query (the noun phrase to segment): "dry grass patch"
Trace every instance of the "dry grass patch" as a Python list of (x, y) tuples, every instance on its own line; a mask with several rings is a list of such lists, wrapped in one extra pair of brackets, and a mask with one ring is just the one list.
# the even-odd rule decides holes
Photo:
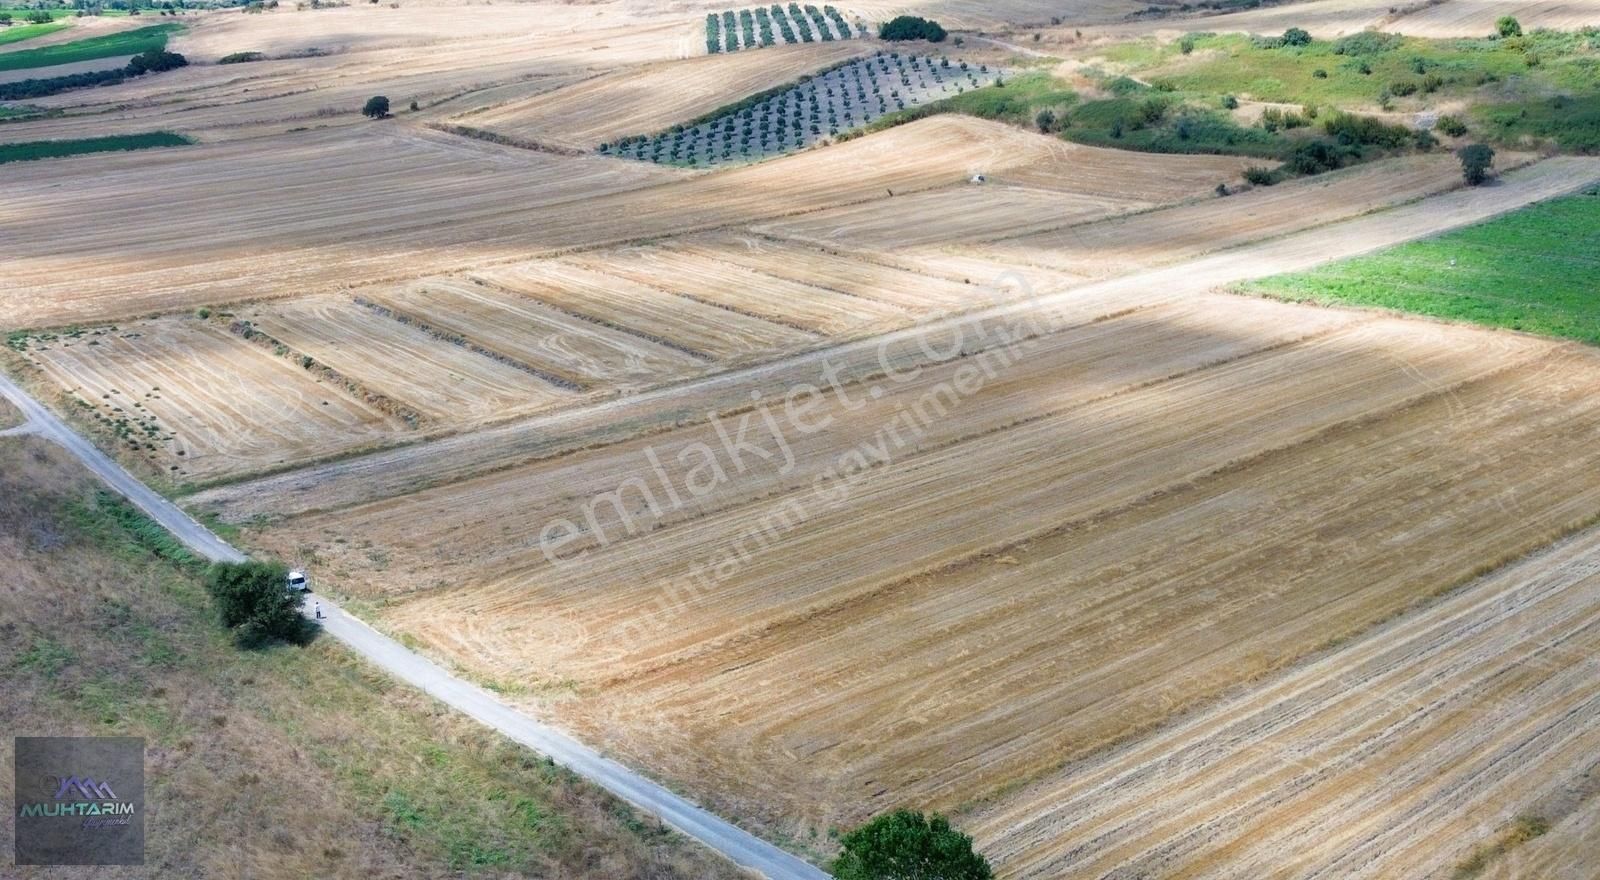
[[(5, 637), (0, 643), (7, 697), (0, 705), (0, 726), (19, 735), (111, 735), (144, 737), (147, 744), (147, 867), (141, 876), (400, 878), (508, 875), (702, 878), (739, 876), (726, 862), (686, 842), (575, 777), (378, 674), (326, 638), (307, 648), (239, 653), (218, 626), (193, 569), (157, 556), (121, 523), (130, 514), (100, 493), (89, 476), (47, 442), (0, 440), (0, 560), (10, 574), (0, 592)], [(0, 796), (11, 798), (12, 770), (0, 765)], [(56, 876), (47, 870), (18, 869), (17, 877)]]

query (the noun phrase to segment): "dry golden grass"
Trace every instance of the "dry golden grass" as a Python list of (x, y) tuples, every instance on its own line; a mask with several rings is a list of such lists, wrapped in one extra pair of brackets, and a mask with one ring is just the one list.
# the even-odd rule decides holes
[[(694, 878), (741, 876), (726, 862), (656, 826), (580, 780), (377, 674), (328, 639), (306, 648), (241, 654), (213, 623), (195, 573), (155, 557), (109, 516), (90, 476), (43, 440), (0, 440), (0, 559), (9, 575), (0, 586), (0, 669), (5, 669), (6, 697), (0, 704), (0, 727), (17, 735), (115, 735), (144, 737), (147, 744), (147, 862), (143, 868), (97, 868), (96, 876), (138, 878), (456, 878), (468, 869), (475, 876)], [(81, 869), (11, 868), (5, 874), (20, 879), (82, 876)], [(10, 748), (0, 764), (0, 797), (11, 798)], [(12, 815), (0, 819), (9, 841)]]

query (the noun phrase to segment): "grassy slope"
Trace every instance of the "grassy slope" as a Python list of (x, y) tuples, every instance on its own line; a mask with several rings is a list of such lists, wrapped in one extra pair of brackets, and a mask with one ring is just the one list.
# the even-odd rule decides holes
[(182, 29), (182, 25), (169, 23), (54, 45), (0, 54), (0, 72), (135, 55), (148, 50), (164, 48), (170, 35)]
[(1467, 229), (1333, 264), (1309, 272), (1273, 277), (1241, 287), (1243, 291), (1293, 300), (1376, 307), (1574, 339), (1600, 346), (1600, 219), (1600, 195), (1576, 195), (1539, 204)]
[(0, 144), (0, 164), (11, 162), (55, 158), (99, 152), (140, 150), (145, 149), (186, 145), (194, 143), (189, 138), (170, 132), (151, 132), (147, 133), (61, 141), (39, 141), (5, 144)]
[(1148, 39), (1096, 49), (1093, 54), (1184, 94), (1235, 94), (1264, 101), (1370, 110), (1389, 92), (1396, 110), (1417, 110), (1464, 99), (1475, 105), (1470, 115), (1478, 136), (1509, 144), (1524, 136), (1553, 140), (1567, 150), (1600, 152), (1600, 32), (1539, 32), (1517, 38), (1436, 40), (1410, 37), (1358, 35), (1343, 41), (1319, 40), (1301, 47), (1267, 47), (1244, 35), (1195, 35), (1187, 40), (1191, 54), (1182, 54), (1183, 41), (1160, 44)]
[[(161, 558), (139, 537), (138, 516), (106, 498), (77, 466), (41, 440), (11, 438), (0, 440), (0, 619), (0, 673), (7, 697), (0, 701), (0, 729), (19, 735), (135, 735), (147, 739), (149, 779), (148, 867), (134, 876), (381, 878), (527, 875), (562, 877), (733, 877), (731, 867), (632, 812), (579, 779), (372, 671), (332, 641), (253, 654), (236, 652), (214, 625), (192, 567)], [(0, 801), (11, 800), (12, 772), (0, 765)]]
[[(876, 131), (938, 113), (961, 113), (1033, 128), (1041, 110), (1049, 110), (1058, 120), (1051, 130), (1072, 141), (1098, 146), (1153, 152), (1235, 154), (1279, 159), (1291, 148), (1290, 141), (1261, 129), (1240, 127), (1223, 114), (1200, 105), (1217, 106), (1216, 98), (1195, 95), (1158, 93), (1142, 88), (1135, 94), (1083, 102), (1064, 82), (1045, 71), (1030, 71), (1016, 75), (1002, 85), (982, 87), (924, 105), (884, 115), (863, 130)], [(1162, 104), (1162, 112), (1146, 116), (1143, 106), (1151, 100)]]
[(61, 22), (53, 22), (48, 24), (14, 25), (4, 29), (0, 29), (0, 45), (24, 41), (65, 29), (69, 24)]

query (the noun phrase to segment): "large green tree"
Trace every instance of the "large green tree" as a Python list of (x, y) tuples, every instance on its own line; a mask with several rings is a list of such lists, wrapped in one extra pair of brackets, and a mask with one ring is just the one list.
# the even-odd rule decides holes
[(307, 642), (317, 627), (302, 616), (299, 609), (301, 596), (287, 589), (287, 569), (283, 564), (260, 561), (248, 561), (243, 563), (215, 563), (206, 571), (205, 584), (215, 604), (222, 624), (234, 632), (236, 640), (241, 647), (258, 648), (278, 640), (299, 643)]
[(992, 872), (985, 859), (973, 850), (971, 838), (955, 829), (939, 813), (928, 816), (913, 810), (901, 810), (879, 817), (845, 835), (842, 840), (842, 853), (832, 866), (832, 874), (840, 880), (992, 880)]

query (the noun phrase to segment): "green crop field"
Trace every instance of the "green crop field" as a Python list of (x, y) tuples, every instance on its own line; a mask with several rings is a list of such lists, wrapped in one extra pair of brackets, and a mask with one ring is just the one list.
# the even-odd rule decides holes
[(69, 24), (62, 22), (53, 22), (46, 24), (16, 25), (0, 30), (0, 45), (20, 42), (42, 36), (65, 29)]
[(1241, 291), (1297, 301), (1375, 307), (1568, 338), (1600, 346), (1600, 194), (1593, 192), (1545, 202), (1457, 232), (1334, 263), (1309, 272), (1277, 276), (1242, 286)]
[(12, 162), (46, 159), (101, 152), (139, 150), (193, 144), (192, 140), (184, 136), (170, 132), (159, 131), (147, 133), (72, 140), (38, 141), (7, 144), (0, 144), (0, 164)]
[(0, 71), (17, 70), (135, 55), (148, 50), (165, 48), (169, 36), (183, 29), (181, 24), (163, 24), (61, 44), (0, 54)]

